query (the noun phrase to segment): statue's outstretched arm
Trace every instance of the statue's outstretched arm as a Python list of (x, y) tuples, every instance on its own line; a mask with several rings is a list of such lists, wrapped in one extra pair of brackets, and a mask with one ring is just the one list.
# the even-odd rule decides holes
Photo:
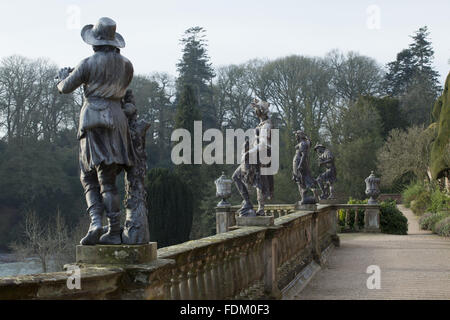
[(86, 60), (83, 60), (66, 78), (61, 80), (57, 85), (57, 87), (60, 93), (64, 93), (65, 94), (70, 93), (77, 89), (79, 87), (84, 83), (86, 82), (87, 76)]

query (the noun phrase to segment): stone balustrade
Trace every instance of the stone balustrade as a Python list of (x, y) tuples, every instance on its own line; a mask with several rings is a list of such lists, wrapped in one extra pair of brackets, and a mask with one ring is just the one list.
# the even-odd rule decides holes
[(0, 278), (0, 299), (175, 299), (240, 299), (281, 298), (304, 271), (312, 265), (320, 265), (325, 258), (325, 253), (339, 243), (336, 231), (336, 208), (332, 205), (319, 207), (314, 211), (306, 211), (294, 210), (294, 206), (282, 205), (267, 205), (267, 211), (278, 215), (271, 227), (238, 227), (228, 232), (159, 249), (157, 260), (145, 264), (129, 265), (81, 265), (81, 289), (68, 289), (66, 283), (69, 274), (63, 272)]
[[(236, 216), (238, 215), (237, 211), (241, 208), (240, 204), (235, 206), (225, 207), (216, 207), (216, 233), (221, 233), (230, 231), (236, 227)], [(287, 215), (291, 213), (295, 210), (295, 205), (283, 204), (270, 204), (265, 206), (264, 210), (266, 215), (271, 216), (278, 218)], [(258, 206), (254, 206), (255, 211)]]
[[(369, 232), (380, 232), (380, 205), (356, 204), (339, 204), (334, 206), (338, 215), (340, 210), (344, 212), (344, 227), (339, 231), (346, 232), (351, 231), (356, 232), (360, 231)], [(358, 212), (364, 212), (364, 226), (361, 230), (359, 225), (360, 223), (359, 219), (360, 219)], [(350, 225), (350, 219), (352, 216), (353, 220)]]

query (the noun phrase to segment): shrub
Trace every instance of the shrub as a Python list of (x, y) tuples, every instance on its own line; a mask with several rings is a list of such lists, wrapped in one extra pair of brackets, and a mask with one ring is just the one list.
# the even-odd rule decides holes
[(434, 214), (435, 215), (435, 219), (434, 222), (431, 226), (431, 231), (432, 229), (433, 233), (438, 233), (436, 228), (439, 222), (443, 221), (444, 220), (449, 217), (450, 217), (450, 214), (447, 212), (439, 212)]
[[(405, 216), (397, 208), (395, 200), (388, 200), (380, 203), (380, 227), (382, 233), (394, 234), (398, 234), (402, 235), (407, 234), (408, 226), (407, 220)], [(364, 229), (364, 210), (360, 209), (358, 212), (358, 225), (360, 229)], [(341, 209), (338, 212), (339, 218), (338, 223), (342, 228), (345, 224), (345, 210)], [(354, 230), (354, 210), (349, 210), (349, 226)], [(348, 204), (367, 204), (367, 200), (358, 200), (349, 198)]]
[(419, 223), (420, 229), (424, 230), (428, 230), (428, 223), (430, 219), (430, 217), (434, 214), (430, 212), (428, 212), (424, 214), (419, 218)]
[(430, 205), (431, 204), (431, 200), (430, 193), (426, 191), (425, 191), (421, 193), (417, 196), (417, 197), (411, 204), (411, 210), (417, 215), (422, 215), (427, 209)]
[(442, 220), (450, 216), (449, 212), (439, 212), (437, 213), (431, 213), (424, 218), (420, 220), (419, 219), (420, 228), (424, 230), (430, 230), (436, 233), (435, 230), (435, 224), (441, 220)]
[(424, 185), (423, 184), (418, 182), (415, 182), (411, 184), (402, 192), (402, 197), (405, 207), (409, 208), (411, 204), (411, 201), (416, 200), (419, 195), (427, 191)]
[(408, 225), (407, 218), (402, 214), (400, 210), (398, 210), (395, 201), (383, 201), (380, 205), (380, 227), (382, 233), (393, 234), (406, 235), (408, 230)]
[(435, 231), (438, 235), (446, 237), (450, 237), (450, 216), (438, 221), (435, 225)]
[(450, 206), (450, 197), (443, 192), (440, 191), (438, 187), (431, 193), (430, 198), (430, 204), (427, 209), (427, 211), (434, 212), (434, 213), (442, 211), (448, 211)]

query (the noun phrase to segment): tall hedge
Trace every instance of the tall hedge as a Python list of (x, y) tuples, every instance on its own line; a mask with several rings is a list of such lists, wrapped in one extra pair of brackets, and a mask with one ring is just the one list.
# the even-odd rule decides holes
[(437, 137), (433, 143), (431, 153), (431, 172), (433, 179), (438, 179), (444, 177), (450, 170), (450, 94), (449, 90), (450, 78), (450, 72), (446, 80), (444, 90), (442, 95), (435, 103), (433, 111), (433, 119), (438, 123), (438, 133)]
[(148, 174), (146, 183), (150, 237), (151, 241), (158, 241), (158, 247), (163, 247), (188, 241), (192, 225), (193, 213), (193, 194), (187, 183), (182, 180), (179, 176), (165, 168), (154, 168)]

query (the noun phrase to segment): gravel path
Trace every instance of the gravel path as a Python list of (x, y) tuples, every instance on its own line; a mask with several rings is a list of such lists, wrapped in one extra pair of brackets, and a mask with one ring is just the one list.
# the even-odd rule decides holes
[[(340, 234), (341, 246), (335, 249), (325, 267), (319, 271), (303, 291), (297, 294), (294, 298), (299, 300), (320, 299), (450, 299), (450, 240), (419, 229), (417, 217), (408, 209), (399, 204), (399, 208), (408, 219), (408, 235), (396, 235), (361, 233), (352, 233)], [(373, 274), (365, 272), (370, 265), (380, 266), (380, 289), (367, 289), (367, 279)]]

